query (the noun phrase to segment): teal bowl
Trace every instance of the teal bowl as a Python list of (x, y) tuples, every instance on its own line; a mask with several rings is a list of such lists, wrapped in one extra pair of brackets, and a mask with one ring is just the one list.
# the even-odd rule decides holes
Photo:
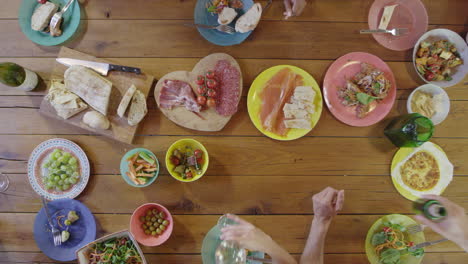
[[(62, 44), (71, 38), (75, 34), (79, 27), (81, 15), (80, 10), (80, 6), (77, 0), (76, 0), (63, 16), (62, 29), (63, 32), (61, 36), (57, 37), (54, 37), (47, 33), (32, 30), (31, 25), (31, 17), (36, 7), (39, 3), (35, 0), (23, 0), (19, 12), (19, 23), (22, 31), (26, 36), (28, 38), (35, 43), (45, 46), (54, 46)], [(54, 3), (60, 6), (59, 10), (61, 10), (68, 0), (50, 0), (50, 2)]]
[[(143, 148), (136, 148), (127, 152), (122, 158), (120, 164), (120, 170), (122, 178), (130, 185), (134, 187), (146, 187), (150, 185), (155, 181), (159, 174), (160, 168), (159, 162), (155, 154), (150, 151), (150, 150)], [(138, 152), (144, 152), (153, 158), (156, 162), (157, 167), (158, 169), (154, 172), (154, 176), (148, 179), (148, 180), (145, 184), (141, 185), (137, 185), (131, 181), (129, 177), (125, 174), (129, 171), (128, 166), (128, 158), (132, 156)]]

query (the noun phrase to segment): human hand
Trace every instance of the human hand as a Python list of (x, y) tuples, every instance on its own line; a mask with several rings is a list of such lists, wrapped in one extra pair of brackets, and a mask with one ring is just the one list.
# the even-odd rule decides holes
[(329, 222), (337, 213), (339, 211), (342, 209), (344, 201), (344, 190), (339, 191), (332, 188), (328, 187), (316, 194), (312, 197), (314, 210), (314, 215), (315, 213), (314, 219), (321, 221)]
[(246, 221), (235, 215), (227, 214), (227, 218), (232, 219), (239, 224), (226, 226), (221, 231), (222, 233), (220, 238), (223, 240), (227, 240), (236, 242), (242, 247), (254, 251), (269, 252), (274, 242), (270, 236), (266, 234), (261, 230), (250, 223)]
[(292, 16), (298, 16), (301, 14), (305, 7), (307, 3), (306, 0), (284, 0), (285, 9), (286, 11), (282, 14), (286, 17), (284, 18), (287, 19)]
[(422, 198), (425, 199), (436, 200), (440, 202), (446, 209), (447, 215), (442, 221), (438, 222), (434, 222), (428, 219), (422, 215), (416, 215), (415, 218), (424, 225), (429, 227), (436, 232), (450, 240), (456, 243), (461, 247), (468, 251), (468, 217), (465, 212), (464, 208), (452, 202), (446, 198), (436, 195), (423, 195)]

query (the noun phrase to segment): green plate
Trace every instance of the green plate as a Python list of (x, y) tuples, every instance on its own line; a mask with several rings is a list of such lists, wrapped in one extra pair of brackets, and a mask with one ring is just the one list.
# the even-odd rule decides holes
[[(31, 17), (35, 9), (39, 3), (35, 0), (23, 0), (20, 8), (19, 15), (19, 22), (22, 32), (32, 41), (40, 45), (47, 46), (52, 46), (59, 45), (67, 41), (74, 35), (78, 28), (80, 23), (80, 6), (77, 0), (76, 0), (63, 16), (62, 28), (63, 34), (58, 37), (54, 37), (47, 33), (32, 30), (31, 25)], [(59, 11), (69, 0), (50, 0), (50, 2), (60, 5)]]
[[(155, 154), (149, 150), (144, 148), (136, 148), (127, 152), (122, 158), (120, 164), (120, 170), (122, 178), (130, 185), (134, 187), (146, 187), (150, 185), (155, 181), (159, 174), (160, 169), (159, 162)], [(148, 178), (148, 180), (145, 184), (141, 185), (137, 185), (131, 181), (129, 177), (125, 174), (128, 172), (128, 161), (126, 160), (138, 152), (143, 152), (147, 154), (155, 160), (158, 169), (154, 172), (154, 176), (150, 178)]]
[[(216, 224), (206, 235), (203, 241), (201, 253), (202, 257), (203, 264), (216, 264), (215, 257), (215, 252), (221, 242), (220, 236), (222, 232)], [(263, 252), (249, 251), (248, 256), (259, 258), (264, 258), (265, 254)], [(255, 261), (247, 260), (247, 264), (261, 264), (261, 262)]]
[[(380, 264), (379, 258), (375, 252), (375, 247), (371, 245), (372, 236), (376, 233), (380, 232), (383, 226), (383, 222), (390, 222), (394, 224), (399, 224), (405, 227), (418, 224), (415, 220), (405, 215), (394, 214), (384, 216), (379, 219), (372, 225), (367, 234), (365, 244), (365, 248), (368, 259), (371, 264)], [(415, 234), (410, 235), (406, 232), (405, 235), (409, 241), (411, 241), (417, 244), (425, 242), (425, 237), (423, 231)], [(401, 258), (401, 264), (420, 264), (423, 257), (419, 258), (410, 255), (406, 255)]]

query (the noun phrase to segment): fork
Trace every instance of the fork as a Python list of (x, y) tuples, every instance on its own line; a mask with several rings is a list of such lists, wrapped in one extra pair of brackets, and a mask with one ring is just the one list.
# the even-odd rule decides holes
[(408, 226), (407, 229), (408, 233), (411, 234), (415, 234), (423, 231), (425, 227), (424, 225), (415, 224), (415, 225)]
[(53, 237), (53, 241), (55, 246), (60, 246), (62, 241), (60, 231), (52, 225), (52, 223), (45, 198), (42, 195), (41, 198), (45, 211), (48, 221), (48, 223), (51, 228)]
[(215, 29), (221, 32), (227, 33), (229, 34), (233, 34), (235, 33), (235, 29), (232, 27), (228, 25), (223, 25), (213, 26), (201, 24), (184, 24), (184, 25), (193, 27), (197, 27), (211, 29)]
[(62, 10), (54, 14), (54, 15), (51, 20), (50, 24), (50, 28), (56, 28), (56, 27), (61, 20), (62, 20), (63, 16), (63, 15), (68, 9), (75, 0), (69, 0), (67, 4), (62, 8)]
[(443, 238), (445, 239), (435, 240), (437, 241), (432, 241), (420, 243), (414, 246), (410, 247), (411, 252), (412, 251), (429, 246), (437, 244), (443, 242), (447, 241), (449, 239)]
[(360, 30), (360, 34), (365, 34), (382, 33), (388, 33), (394, 36), (398, 36), (403, 35), (409, 30), (406, 28), (396, 28), (388, 30), (382, 29), (364, 29)]

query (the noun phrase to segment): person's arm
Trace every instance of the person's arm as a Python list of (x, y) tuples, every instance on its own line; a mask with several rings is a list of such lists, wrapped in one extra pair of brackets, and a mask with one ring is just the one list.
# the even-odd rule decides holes
[(436, 232), (459, 245), (463, 249), (468, 252), (468, 217), (464, 209), (460, 206), (443, 197), (435, 195), (424, 195), (422, 198), (426, 199), (437, 200), (446, 208), (447, 212), (447, 217), (439, 222), (434, 222), (426, 218), (422, 215), (416, 215), (415, 218), (424, 225), (429, 227)]
[(279, 245), (268, 235), (261, 230), (250, 223), (234, 215), (229, 214), (226, 216), (239, 224), (233, 225), (223, 228), (221, 238), (223, 240), (227, 240), (234, 241), (244, 248), (255, 251), (260, 251), (266, 253), (272, 258), (272, 262), (276, 264), (297, 264), (294, 258), (284, 249)]
[(303, 11), (307, 3), (306, 0), (284, 0), (285, 12), (282, 14), (286, 17), (284, 18), (287, 19), (290, 17), (295, 16), (299, 16)]
[(314, 214), (314, 218), (310, 229), (310, 233), (300, 260), (300, 264), (323, 264), (324, 247), (326, 235), (331, 222), (336, 213), (342, 209), (344, 198), (344, 190), (338, 191), (330, 187), (328, 187), (321, 192), (313, 196)]

